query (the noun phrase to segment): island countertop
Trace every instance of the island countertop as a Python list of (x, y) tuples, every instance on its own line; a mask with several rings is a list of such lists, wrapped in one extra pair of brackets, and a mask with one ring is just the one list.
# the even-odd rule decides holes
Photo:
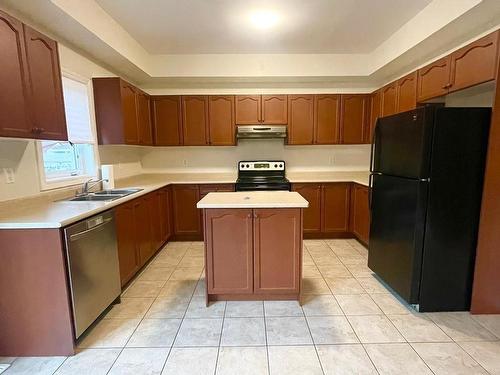
[(197, 203), (197, 207), (206, 209), (215, 208), (307, 208), (309, 205), (308, 201), (302, 197), (299, 193), (287, 191), (249, 191), (247, 192), (213, 192), (208, 194)]

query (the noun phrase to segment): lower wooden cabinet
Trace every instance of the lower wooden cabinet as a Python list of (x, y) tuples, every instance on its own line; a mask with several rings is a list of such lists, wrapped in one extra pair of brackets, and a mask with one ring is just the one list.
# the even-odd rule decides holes
[(253, 292), (253, 214), (252, 209), (211, 209), (205, 211), (205, 219), (204, 224), (207, 228), (206, 244), (207, 256), (207, 286), (209, 293), (220, 294), (236, 293), (241, 294), (249, 294)]
[(159, 201), (161, 216), (160, 214), (161, 226), (161, 237), (163, 243), (169, 240), (173, 233), (172, 226), (172, 208), (171, 187), (164, 187), (159, 192)]
[(298, 294), (300, 290), (300, 271), (302, 244), (302, 236), (301, 209), (254, 209), (254, 294)]
[(354, 235), (361, 241), (367, 245), (369, 241), (370, 221), (369, 196), (369, 188), (365, 186), (357, 184), (353, 184), (351, 192), (351, 228)]
[(173, 211), (174, 233), (176, 239), (195, 240), (202, 240), (202, 220), (199, 209), (195, 206), (200, 199), (199, 185), (183, 184), (181, 185), (174, 185), (172, 188), (172, 201)]
[(204, 224), (207, 235), (205, 239), (207, 260), (206, 264), (207, 290), (210, 299), (231, 299), (231, 295), (241, 299), (252, 299), (251, 295), (260, 295), (256, 298), (266, 298), (266, 296), (280, 296), (284, 299), (295, 299), (299, 294), (300, 290), (302, 239), (302, 220), (301, 209), (291, 208), (287, 209), (204, 209)]
[(292, 190), (297, 192), (305, 198), (309, 203), (309, 207), (304, 209), (303, 214), (303, 228), (304, 234), (316, 234), (321, 233), (321, 216), (322, 200), (321, 198), (322, 184), (308, 183), (302, 184), (293, 184)]
[(115, 209), (115, 214), (117, 238), (118, 254), (119, 259), (120, 275), (122, 286), (128, 282), (136, 273), (140, 267), (140, 261), (137, 250), (135, 224), (134, 205), (132, 202), (128, 202), (119, 206)]

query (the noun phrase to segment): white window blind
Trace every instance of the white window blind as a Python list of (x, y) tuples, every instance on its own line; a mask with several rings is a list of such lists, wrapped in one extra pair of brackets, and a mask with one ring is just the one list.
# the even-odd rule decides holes
[(94, 143), (94, 138), (91, 129), (88, 94), (88, 88), (86, 84), (67, 77), (63, 75), (62, 79), (65, 110), (68, 134), (68, 138), (70, 142), (75, 144), (88, 143)]

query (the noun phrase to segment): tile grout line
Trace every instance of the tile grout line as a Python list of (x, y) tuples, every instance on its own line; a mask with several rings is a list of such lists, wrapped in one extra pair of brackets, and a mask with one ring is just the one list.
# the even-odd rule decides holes
[(269, 350), (268, 340), (267, 333), (267, 325), (265, 309), (265, 301), (262, 301), (263, 315), (264, 321), (265, 335), (266, 349), (267, 365), (268, 371), (268, 375), (270, 375), (271, 374), (270, 369)]
[(224, 307), (224, 311), (222, 317), (222, 321), (221, 330), (220, 334), (218, 347), (216, 359), (215, 363), (214, 374), (213, 372), (214, 375), (217, 373), (217, 369), (219, 357), (221, 346), (223, 332), (225, 319), (226, 312), (227, 306), (227, 301), (223, 301), (225, 302)]

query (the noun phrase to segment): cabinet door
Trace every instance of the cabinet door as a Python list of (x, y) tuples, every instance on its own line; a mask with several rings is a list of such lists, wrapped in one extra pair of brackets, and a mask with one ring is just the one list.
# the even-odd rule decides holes
[(208, 145), (208, 96), (182, 96), (182, 111), (183, 133), (183, 139), (184, 145)]
[(369, 205), (368, 196), (369, 192), (367, 187), (356, 184), (354, 184), (351, 191), (352, 195), (351, 221), (352, 225), (352, 230), (355, 235), (362, 241), (367, 244), (369, 240), (370, 218)]
[(292, 190), (297, 192), (306, 199), (309, 203), (309, 207), (303, 210), (303, 229), (304, 233), (321, 233), (321, 184), (315, 184), (311, 183), (309, 184), (293, 184)]
[(406, 111), (416, 109), (417, 80), (417, 72), (414, 72), (402, 78), (397, 81), (397, 92), (398, 96), (397, 103), (397, 111), (398, 113)]
[(253, 290), (253, 217), (251, 209), (204, 209), (206, 234), (207, 263), (207, 288), (209, 294), (251, 294)]
[(15, 19), (0, 11), (0, 49), (2, 52), (0, 55), (0, 82), (2, 82), (2, 88), (0, 91), (0, 116), (0, 136), (9, 137), (21, 137), (30, 138), (35, 135), (32, 126), (28, 113), (29, 113), (27, 101), (29, 91), (28, 88), (28, 76), (26, 66), (26, 58), (22, 23)]
[(151, 120), (150, 99), (149, 95), (142, 92), (137, 92), (137, 109), (139, 136), (139, 143), (142, 145), (153, 145), (153, 140)]
[(235, 103), (235, 110), (236, 124), (242, 125), (253, 124), (259, 124), (261, 121), (261, 99), (260, 95), (245, 95), (243, 96), (236, 96)]
[(136, 273), (140, 266), (140, 262), (136, 239), (136, 233), (134, 213), (134, 203), (126, 203), (118, 206), (115, 210), (117, 241), (120, 275), (122, 286), (128, 282)]
[(33, 123), (37, 133), (37, 138), (53, 140), (68, 140), (67, 133), (62, 89), (61, 74), (58, 51), (56, 42), (24, 24), (25, 46), (30, 85), (30, 89), (29, 106), (31, 110)]
[(152, 98), (154, 137), (155, 145), (162, 146), (177, 146), (182, 144), (182, 131), (181, 108), (181, 103), (180, 96), (156, 96)]
[(171, 216), (172, 212), (171, 205), (171, 192), (169, 186), (160, 190), (159, 194), (160, 204), (160, 210), (161, 232), (161, 236), (162, 242), (168, 241), (172, 234), (172, 221)]
[(417, 95), (417, 101), (419, 102), (444, 95), (446, 95), (450, 86), (450, 72), (451, 56), (449, 55), (430, 64), (425, 67), (418, 70)]
[(367, 142), (368, 134), (369, 100), (369, 95), (341, 95), (341, 138), (343, 144), (361, 144)]
[(144, 265), (150, 258), (153, 252), (152, 239), (151, 214), (150, 209), (151, 205), (147, 198), (141, 198), (134, 201), (134, 216), (135, 222), (136, 238), (139, 255), (140, 266)]
[(151, 251), (150, 255), (152, 255), (160, 248), (164, 241), (163, 237), (164, 235), (164, 231), (162, 218), (163, 214), (161, 210), (162, 206), (162, 200), (160, 191), (155, 191), (145, 196), (149, 206), (151, 227)]
[(172, 190), (173, 216), (174, 230), (175, 235), (201, 236), (202, 232), (201, 217), (200, 213), (196, 205), (199, 200), (199, 190), (198, 185), (173, 185)]
[(287, 124), (287, 95), (262, 95), (261, 99), (262, 103), (262, 113), (261, 120), (263, 124)]
[(209, 96), (209, 131), (210, 145), (217, 145), (226, 146), (235, 144), (235, 133), (234, 110), (234, 96)]
[(330, 184), (323, 184), (322, 189), (322, 231), (326, 233), (347, 233), (349, 230), (350, 183), (332, 183)]
[(369, 134), (368, 141), (371, 142), (373, 138), (374, 131), (376, 124), (378, 118), (381, 117), (381, 90), (376, 90), (371, 96), (371, 104), (370, 119)]
[(341, 99), (340, 95), (330, 95), (315, 95), (314, 104), (314, 144), (335, 144), (340, 143), (340, 109)]
[(450, 91), (455, 91), (495, 79), (496, 68), (498, 59), (497, 56), (499, 31), (496, 31), (452, 53), (451, 58), (451, 81)]
[(288, 102), (289, 129), (288, 138), (288, 144), (303, 145), (313, 144), (314, 136), (314, 95), (288, 95)]
[(254, 209), (254, 232), (254, 294), (284, 294), (299, 293), (300, 287), (300, 276), (302, 245), (302, 226), (301, 209)]
[(120, 89), (122, 102), (123, 124), (123, 128), (125, 144), (135, 145), (139, 144), (139, 140), (137, 108), (137, 95), (136, 88), (132, 85), (124, 81), (120, 80)]
[(383, 117), (395, 114), (397, 110), (397, 84), (398, 83), (394, 82), (382, 88), (381, 93), (381, 101), (382, 99), (381, 108), (381, 113)]

